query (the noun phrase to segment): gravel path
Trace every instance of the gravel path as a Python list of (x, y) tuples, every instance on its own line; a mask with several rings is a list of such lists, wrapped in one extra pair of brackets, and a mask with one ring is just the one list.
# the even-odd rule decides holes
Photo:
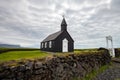
[(106, 70), (102, 73), (96, 76), (96, 78), (92, 80), (120, 80), (120, 59), (116, 59), (118, 60), (113, 60), (113, 62), (109, 69)]

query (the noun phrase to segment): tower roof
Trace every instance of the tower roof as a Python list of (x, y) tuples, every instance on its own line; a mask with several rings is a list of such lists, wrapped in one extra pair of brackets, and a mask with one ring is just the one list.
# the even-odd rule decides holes
[(64, 16), (61, 24), (61, 26), (67, 26), (67, 24), (65, 19)]

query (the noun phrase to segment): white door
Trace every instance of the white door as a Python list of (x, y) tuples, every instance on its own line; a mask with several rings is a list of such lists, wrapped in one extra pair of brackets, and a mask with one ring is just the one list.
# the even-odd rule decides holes
[(66, 38), (62, 40), (62, 52), (68, 52), (68, 40)]

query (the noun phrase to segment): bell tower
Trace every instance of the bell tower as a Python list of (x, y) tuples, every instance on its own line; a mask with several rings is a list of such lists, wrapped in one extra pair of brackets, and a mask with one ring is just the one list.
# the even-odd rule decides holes
[(61, 25), (61, 31), (66, 31), (67, 29), (67, 24), (65, 19), (63, 15), (63, 19)]

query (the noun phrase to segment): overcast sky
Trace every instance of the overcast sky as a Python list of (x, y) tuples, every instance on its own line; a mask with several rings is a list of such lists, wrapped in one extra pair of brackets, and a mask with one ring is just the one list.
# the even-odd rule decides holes
[(68, 31), (74, 40), (75, 42), (75, 48), (89, 48), (102, 47), (106, 47), (106, 41), (105, 37), (109, 35), (113, 36), (114, 47), (120, 47), (120, 0), (0, 0), (0, 43), (14, 44), (18, 44), (24, 47), (39, 47), (40, 42), (50, 34), (56, 32), (60, 30), (60, 25), (62, 20), (62, 16), (64, 13), (68, 26)]

